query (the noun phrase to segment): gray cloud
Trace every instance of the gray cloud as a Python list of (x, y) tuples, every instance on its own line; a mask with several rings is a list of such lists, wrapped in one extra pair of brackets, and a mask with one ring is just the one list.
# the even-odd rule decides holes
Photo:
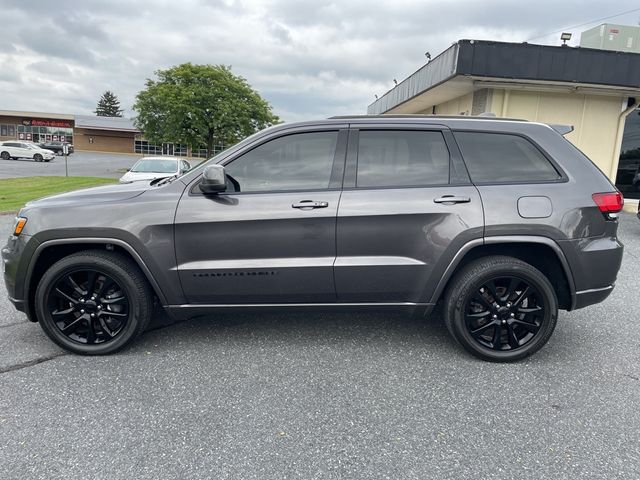
[[(186, 62), (232, 65), (234, 71), (244, 76), (273, 106), (286, 121), (350, 113), (362, 113), (375, 94), (380, 95), (391, 87), (393, 78), (403, 78), (423, 65), (426, 50), (435, 55), (460, 38), (524, 41), (537, 35), (638, 6), (633, 0), (623, 0), (603, 11), (601, 0), (519, 2), (503, 0), (413, 0), (378, 2), (355, 0), (340, 2), (309, 0), (236, 1), (232, 0), (150, 0), (143, 2), (124, 0), (70, 0), (53, 6), (48, 0), (2, 0), (3, 40), (0, 44), (0, 81), (3, 85), (0, 108), (78, 113), (91, 113), (100, 94), (107, 88), (116, 92), (128, 114), (137, 93), (155, 70)], [(639, 12), (609, 20), (613, 22), (637, 24)], [(559, 43), (556, 34), (535, 40), (540, 43)], [(576, 34), (586, 27), (573, 30)]]

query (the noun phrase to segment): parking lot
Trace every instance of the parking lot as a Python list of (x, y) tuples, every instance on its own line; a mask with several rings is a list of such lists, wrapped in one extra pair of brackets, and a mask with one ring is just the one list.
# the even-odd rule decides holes
[[(93, 152), (76, 152), (68, 157), (68, 171), (70, 176), (90, 176), (112, 178), (118, 178), (122, 176), (127, 168), (131, 168), (142, 155), (130, 155)], [(50, 162), (36, 162), (31, 159), (5, 160), (0, 159), (0, 179), (34, 176), (65, 176), (65, 160), (63, 156), (57, 156)], [(198, 165), (203, 159), (187, 158), (192, 166)]]
[[(528, 360), (514, 364), (490, 364), (471, 358), (452, 342), (440, 318), (414, 320), (401, 315), (370, 313), (225, 314), (162, 327), (162, 320), (132, 347), (114, 356), (90, 358), (64, 354), (8, 303), (1, 284), (0, 288), (0, 479), (99, 478), (214, 478), (219, 479), (354, 478), (554, 478), (640, 478), (640, 352), (638, 278), (640, 270), (640, 219), (622, 213), (620, 235), (627, 248), (615, 291), (605, 303), (569, 313), (561, 312), (558, 326), (548, 345)], [(3, 244), (11, 226), (11, 216), (0, 216), (0, 235)]]

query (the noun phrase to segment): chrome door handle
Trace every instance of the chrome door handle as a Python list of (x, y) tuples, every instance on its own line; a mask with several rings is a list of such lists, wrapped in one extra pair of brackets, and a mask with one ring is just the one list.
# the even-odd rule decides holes
[(471, 202), (469, 197), (465, 197), (450, 195), (445, 195), (441, 197), (434, 199), (434, 203), (450, 204), (463, 203), (467, 203)]
[(323, 201), (303, 200), (299, 202), (292, 204), (292, 208), (303, 209), (309, 209), (324, 208), (328, 207), (328, 202)]

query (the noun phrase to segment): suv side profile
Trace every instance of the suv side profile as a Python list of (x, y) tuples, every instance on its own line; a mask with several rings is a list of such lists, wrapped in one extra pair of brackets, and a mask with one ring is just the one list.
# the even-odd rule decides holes
[(126, 346), (147, 327), (156, 301), (174, 318), (186, 318), (227, 309), (306, 308), (400, 308), (427, 317), (441, 302), (446, 325), (455, 339), (472, 354), (489, 361), (515, 361), (535, 352), (547, 342), (555, 327), (559, 310), (573, 310), (603, 301), (613, 289), (624, 249), (617, 237), (617, 214), (622, 208), (622, 196), (599, 169), (559, 133), (563, 128), (523, 121), (488, 118), (417, 116), (358, 116), (275, 126), (257, 133), (182, 176), (156, 181), (106, 186), (62, 194), (29, 203), (18, 213), (16, 228), (2, 252), (10, 300), (33, 321), (37, 321), (52, 340), (69, 351), (90, 355), (112, 353)]

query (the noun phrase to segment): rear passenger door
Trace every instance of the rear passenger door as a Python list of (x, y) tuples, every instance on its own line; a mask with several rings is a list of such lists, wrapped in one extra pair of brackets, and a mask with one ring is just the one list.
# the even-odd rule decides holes
[(334, 269), (337, 294), (340, 302), (393, 303), (428, 303), (442, 274), (457, 251), (468, 241), (481, 238), (483, 231), (483, 210), (477, 189), (471, 184), (450, 131), (444, 126), (394, 125), (360, 125), (350, 131), (344, 186), (338, 210), (337, 231), (337, 256)]

